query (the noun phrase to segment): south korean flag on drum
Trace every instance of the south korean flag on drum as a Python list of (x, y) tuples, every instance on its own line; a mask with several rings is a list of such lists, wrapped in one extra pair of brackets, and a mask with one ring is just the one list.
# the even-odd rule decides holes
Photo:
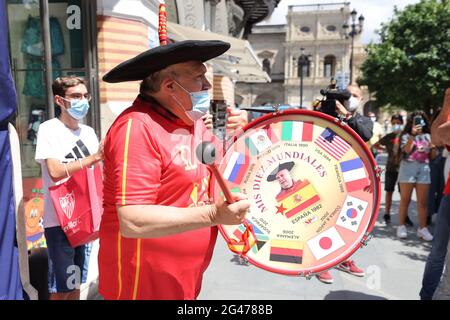
[(368, 205), (368, 203), (360, 199), (351, 196), (347, 196), (345, 200), (344, 205), (341, 211), (336, 224), (342, 227), (357, 233), (360, 224)]

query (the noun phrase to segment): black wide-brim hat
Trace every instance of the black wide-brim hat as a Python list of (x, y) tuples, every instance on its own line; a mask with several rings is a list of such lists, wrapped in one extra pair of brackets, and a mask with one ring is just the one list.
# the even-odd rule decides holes
[(272, 181), (276, 180), (276, 174), (281, 171), (285, 169), (289, 170), (287, 171), (291, 171), (291, 170), (295, 164), (293, 161), (289, 161), (291, 162), (286, 162), (282, 164), (279, 164), (277, 168), (271, 172), (269, 176), (267, 177), (267, 181), (271, 182)]
[(106, 82), (113, 83), (142, 80), (153, 73), (174, 64), (185, 62), (193, 60), (205, 62), (222, 54), (230, 48), (230, 44), (226, 42), (215, 40), (202, 41), (198, 40), (187, 40), (156, 47), (150, 49), (128, 60), (121, 63), (104, 75), (102, 79)]

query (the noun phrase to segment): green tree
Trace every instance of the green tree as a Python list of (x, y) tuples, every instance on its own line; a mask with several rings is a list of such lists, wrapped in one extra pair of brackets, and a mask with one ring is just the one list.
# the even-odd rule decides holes
[(362, 67), (362, 78), (357, 80), (360, 84), (367, 85), (370, 91), (375, 93), (378, 106), (394, 106), (403, 108), (407, 110), (423, 110), (428, 113), (442, 104), (445, 89), (450, 86), (450, 0), (423, 0), (419, 3), (407, 6), (402, 12), (394, 7), (394, 17), (390, 22), (383, 24), (379, 32), (381, 43), (369, 45), (367, 49), (368, 56)]

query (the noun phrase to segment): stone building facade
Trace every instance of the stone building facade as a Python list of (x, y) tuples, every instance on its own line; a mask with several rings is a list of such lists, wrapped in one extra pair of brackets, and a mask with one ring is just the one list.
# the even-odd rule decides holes
[[(346, 36), (342, 27), (350, 18), (350, 3), (328, 4), (289, 6), (286, 25), (258, 25), (253, 27), (252, 33), (248, 38), (258, 57), (271, 78), (271, 83), (238, 83), (236, 89), (236, 101), (243, 106), (254, 106), (266, 104), (288, 104), (297, 108), (300, 104), (300, 89), (301, 79), (298, 66), (298, 59), (303, 49), (303, 54), (308, 57), (308, 61), (303, 67), (303, 107), (311, 109), (314, 100), (323, 98), (319, 90), (327, 87), (332, 77), (336, 77), (340, 73), (349, 78), (351, 49), (352, 38)], [(359, 69), (365, 58), (365, 52), (360, 40), (360, 34), (354, 36), (353, 57), (353, 83), (359, 77)], [(367, 101), (368, 95), (364, 89), (365, 95)]]

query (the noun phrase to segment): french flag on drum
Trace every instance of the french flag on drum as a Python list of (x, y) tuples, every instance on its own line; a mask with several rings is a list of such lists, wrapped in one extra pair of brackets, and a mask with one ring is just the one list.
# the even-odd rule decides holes
[(332, 130), (330, 128), (326, 128), (321, 134), (315, 141), (315, 143), (329, 153), (331, 156), (337, 160), (340, 160), (350, 147), (350, 144), (349, 144)]
[(282, 127), (282, 141), (312, 141), (313, 131), (313, 122), (289, 121), (284, 121)]
[(308, 241), (307, 244), (316, 259), (319, 260), (328, 255), (336, 251), (345, 245), (344, 241), (338, 232), (335, 227), (332, 227), (327, 230), (316, 236)]
[(357, 232), (360, 224), (368, 205), (368, 203), (360, 199), (351, 196), (347, 196), (345, 200), (344, 205), (341, 211), (336, 224), (354, 232)]
[(240, 184), (249, 166), (249, 158), (238, 152), (233, 152), (233, 153), (227, 165), (223, 174), (224, 178), (229, 181), (238, 184)]
[(343, 174), (343, 178), (346, 184), (347, 191), (350, 192), (363, 189), (365, 187), (369, 184), (362, 160), (360, 158), (357, 158), (346, 161), (340, 163), (341, 169)]

